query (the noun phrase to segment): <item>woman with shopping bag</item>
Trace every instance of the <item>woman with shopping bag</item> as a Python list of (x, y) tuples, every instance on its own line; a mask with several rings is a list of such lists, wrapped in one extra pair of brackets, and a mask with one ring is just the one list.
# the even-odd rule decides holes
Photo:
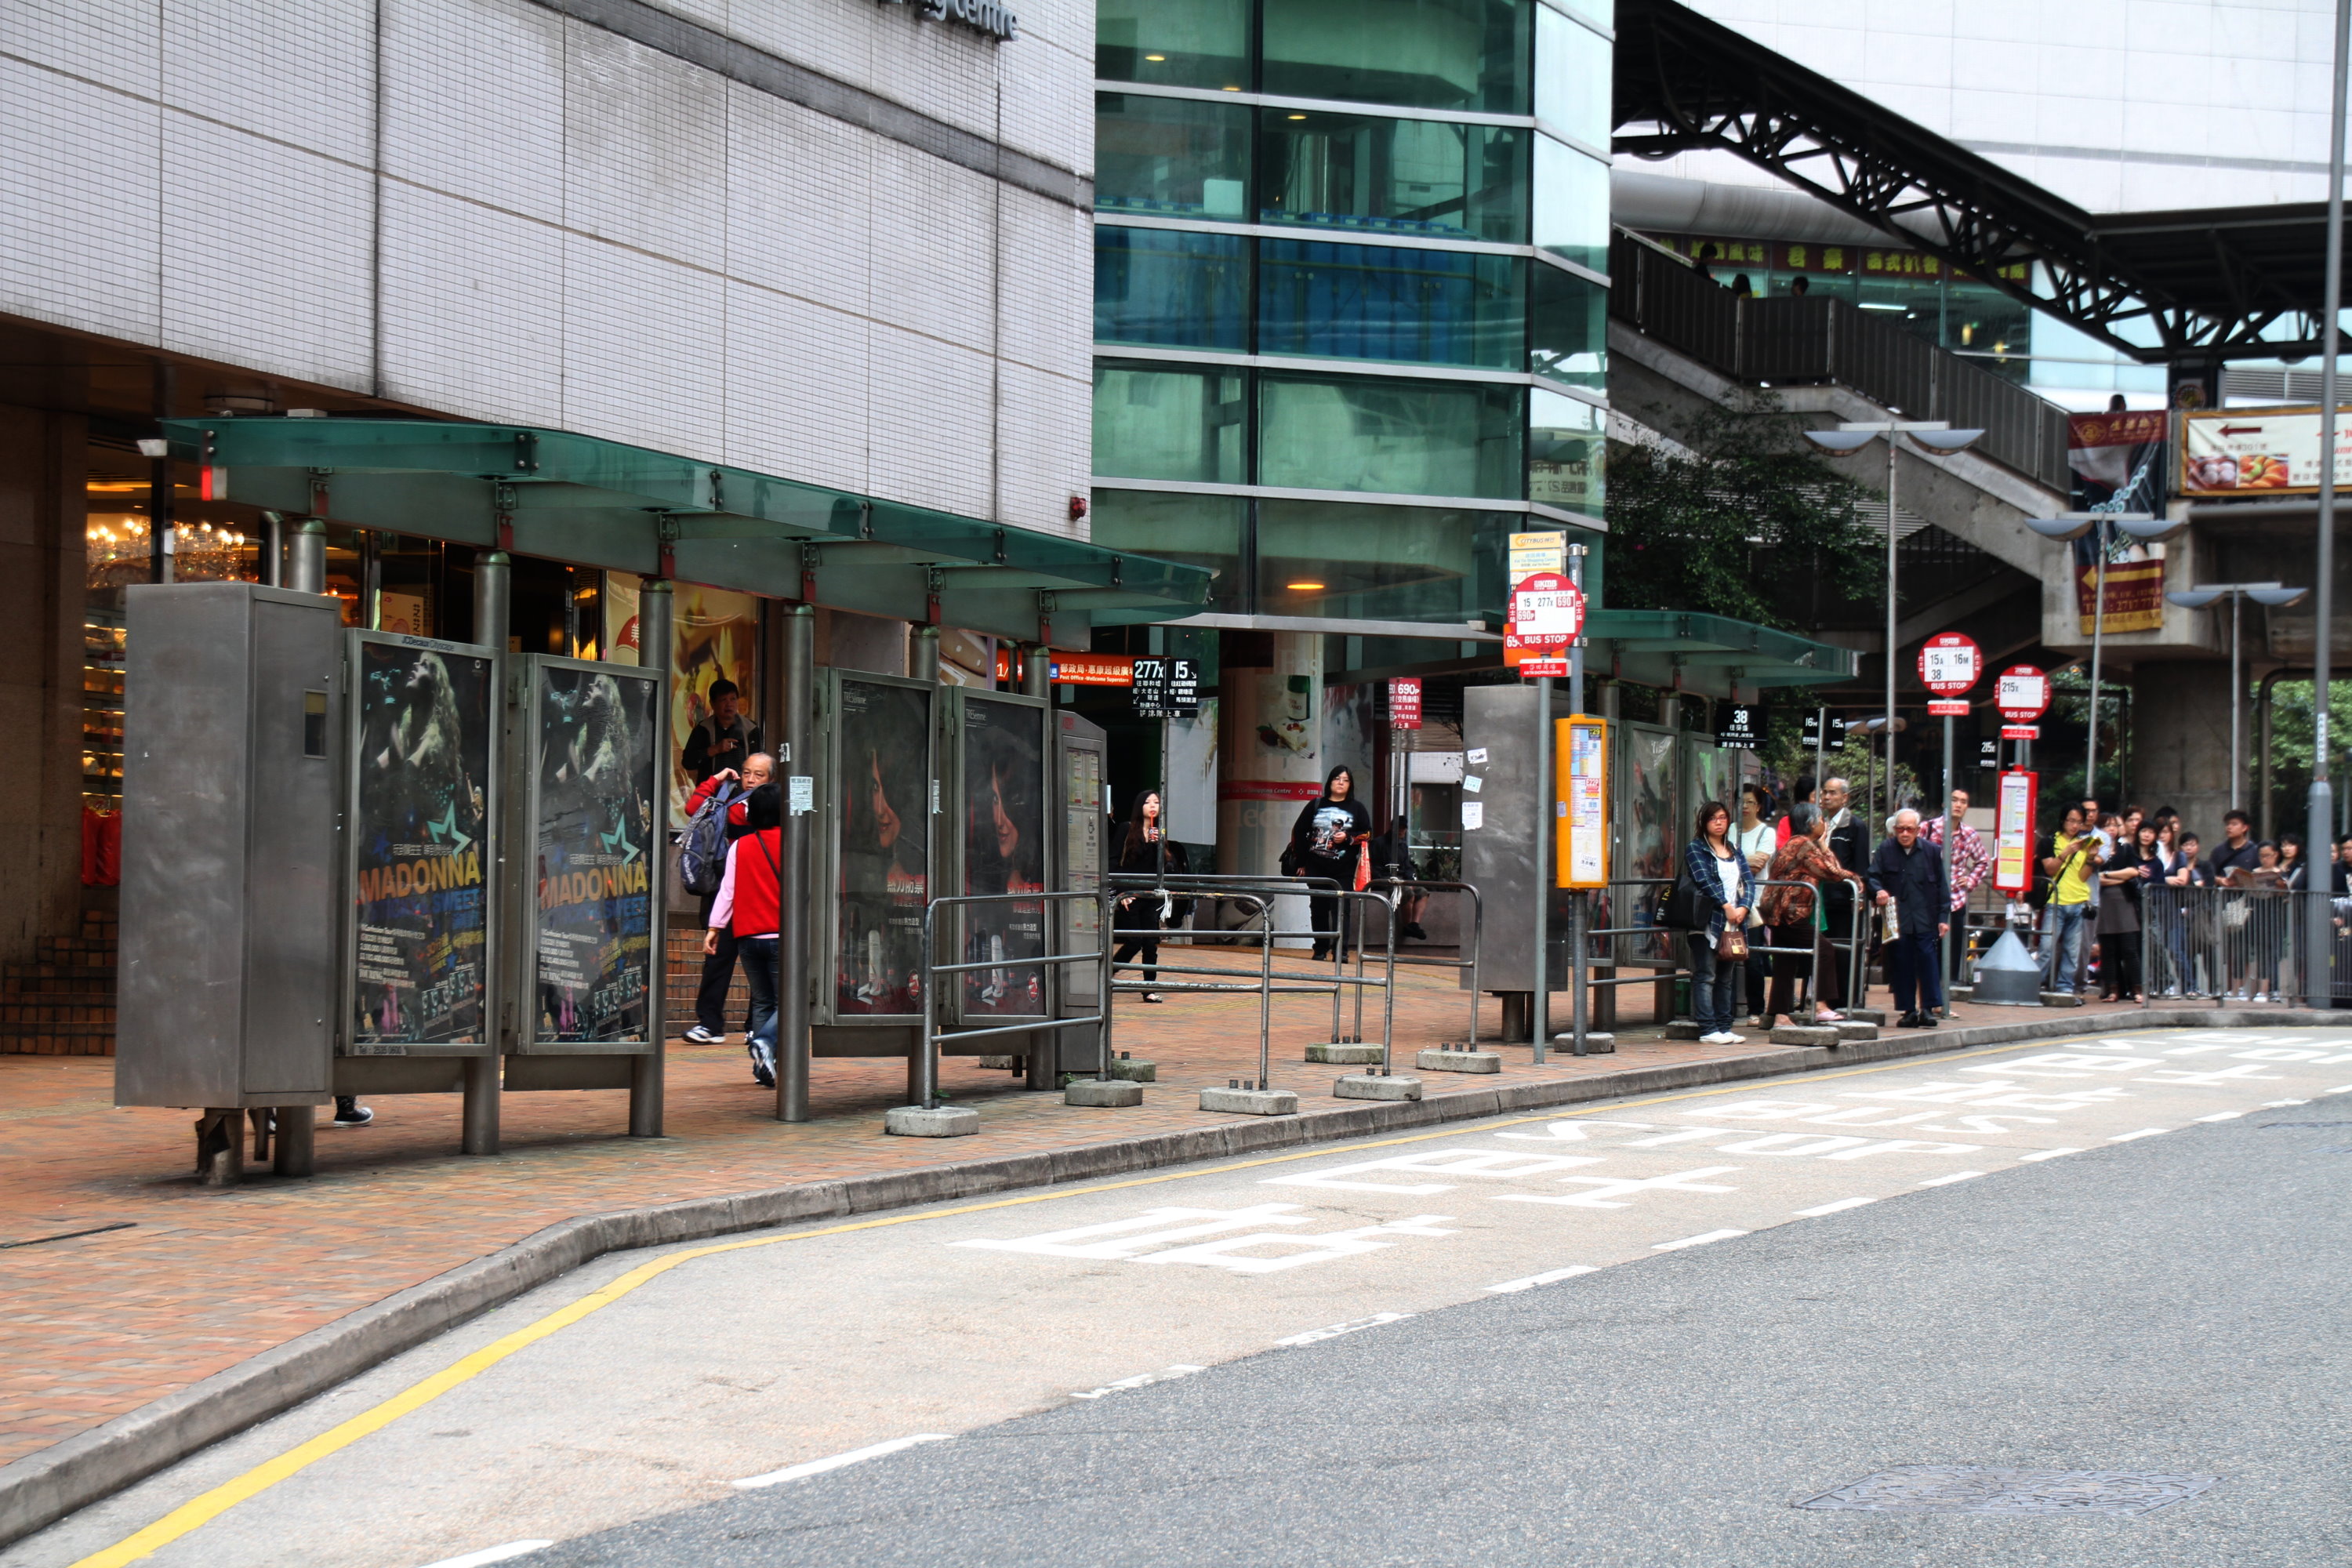
[(1730, 1026), (1748, 954), (1745, 924), (1754, 902), (1752, 871), (1731, 836), (1731, 814), (1721, 801), (1702, 803), (1695, 817), (1695, 837), (1685, 848), (1685, 869), (1707, 913), (1706, 923), (1687, 932), (1692, 965), (1692, 1006), (1703, 1043), (1720, 1046), (1745, 1042)]

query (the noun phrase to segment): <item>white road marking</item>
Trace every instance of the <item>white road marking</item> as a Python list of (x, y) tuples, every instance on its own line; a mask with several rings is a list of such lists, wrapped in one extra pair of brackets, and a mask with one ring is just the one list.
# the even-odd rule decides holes
[(1279, 1346), (1293, 1347), (1309, 1344), (1416, 1316), (1412, 1313), (1381, 1312), (1277, 1340), (1274, 1342)]
[(2078, 1148), (2069, 1147), (2063, 1147), (2029, 1152), (2018, 1156), (2021, 1162), (2036, 1162), (2084, 1151)]
[(2292, 1099), (2267, 1102), (2263, 1102), (2263, 1108), (2285, 1108), (2301, 1106), (2310, 1102), (2305, 1100), (2296, 1100)]
[(1940, 1186), (1980, 1176), (1986, 1173), (1979, 1171), (1961, 1171), (1922, 1181), (1916, 1184), (1925, 1187)]
[(1595, 1266), (1574, 1265), (1524, 1278), (1486, 1287), (1486, 1290), (1495, 1293), (1515, 1292), (1596, 1271)]
[(1648, 1178), (1565, 1177), (1560, 1180), (1584, 1184), (1591, 1190), (1569, 1195), (1500, 1194), (1496, 1201), (1611, 1209), (1625, 1208), (1640, 1194), (1667, 1191), (1717, 1194), (1737, 1191), (1734, 1187), (1693, 1181), (1688, 1178), (1709, 1176), (1738, 1170), (1738, 1166), (1704, 1167)]
[(1793, 1212), (1799, 1216), (1811, 1217), (1821, 1216), (1875, 1202), (1875, 1198), (1865, 1196), (1853, 1196), (1838, 1200), (1811, 1208)]
[(1138, 1374), (1106, 1384), (1089, 1391), (1071, 1393), (1070, 1396), (1075, 1399), (1094, 1400), (1112, 1393), (1179, 1379), (1204, 1371), (1205, 1367), (1186, 1363), (1174, 1363), (1162, 1371)]
[(2334, 1088), (2322, 1091), (2324, 1094), (2330, 1095), (2352, 1092), (2352, 1085), (2347, 1085)]
[(805, 1478), (891, 1454), (922, 1444), (950, 1439), (951, 1434), (920, 1434), (905, 1436), (732, 1482), (737, 1489), (756, 1489)]
[(2109, 1137), (2108, 1142), (2127, 1142), (2153, 1135), (2158, 1135), (2167, 1132), (2171, 1129), (2158, 1128), (2147, 1128)]
[(1707, 1244), (1747, 1235), (1748, 1231), (1737, 1229), (1719, 1229), (1676, 1240), (1654, 1245), (1653, 1250), (1673, 1250)]
[(2194, 1118), (2193, 1121), (2208, 1123), (2222, 1121), (2242, 1117), (2245, 1113), (2242, 1111), (2224, 1111)]
[(425, 1568), (483, 1568), (487, 1565), (502, 1562), (551, 1546), (554, 1542), (550, 1540), (524, 1540), (489, 1548), (425, 1565)]

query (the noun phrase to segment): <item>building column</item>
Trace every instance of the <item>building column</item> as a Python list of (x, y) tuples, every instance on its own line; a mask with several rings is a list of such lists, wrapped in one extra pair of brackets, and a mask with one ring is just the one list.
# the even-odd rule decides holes
[(0, 731), (12, 740), (0, 752), (0, 959), (28, 963), (41, 936), (78, 931), (80, 917), (83, 612), (86, 578), (86, 428), (77, 415), (0, 407)]
[[(1319, 795), (1324, 771), (1322, 659), (1323, 639), (1320, 634), (1279, 632), (1227, 636), (1221, 674), (1218, 872), (1240, 876), (1276, 876), (1294, 820), (1304, 803)], [(1309, 923), (1307, 898), (1287, 894), (1277, 900), (1276, 923), (1285, 931), (1304, 931)], [(1285, 945), (1307, 946), (1303, 937)]]

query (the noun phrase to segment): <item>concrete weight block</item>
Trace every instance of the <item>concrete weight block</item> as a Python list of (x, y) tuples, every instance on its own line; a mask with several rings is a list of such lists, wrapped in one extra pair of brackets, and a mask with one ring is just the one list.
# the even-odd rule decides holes
[(1848, 1020), (1830, 1026), (1840, 1042), (1876, 1040), (1880, 1036), (1880, 1026), (1875, 1024)]
[(1076, 1107), (1100, 1108), (1128, 1108), (1142, 1104), (1143, 1091), (1139, 1082), (1079, 1079), (1067, 1085), (1065, 1093), (1065, 1104)]
[(885, 1131), (887, 1134), (922, 1137), (950, 1137), (976, 1134), (980, 1130), (980, 1119), (975, 1110), (950, 1107), (929, 1108), (908, 1106), (890, 1109), (885, 1112)]
[(1467, 1073), (1500, 1073), (1503, 1060), (1497, 1052), (1438, 1048), (1420, 1051), (1415, 1062), (1420, 1070)]
[(1149, 1060), (1128, 1058), (1118, 1058), (1109, 1063), (1109, 1075), (1112, 1079), (1133, 1083), (1156, 1082), (1156, 1064)]
[(1355, 1065), (1376, 1064), (1383, 1060), (1384, 1051), (1378, 1044), (1322, 1042), (1310, 1044), (1307, 1047), (1306, 1060), (1310, 1063), (1336, 1065)]
[(1418, 1100), (1423, 1097), (1419, 1079), (1394, 1075), (1351, 1074), (1341, 1077), (1336, 1081), (1333, 1093), (1336, 1098), (1391, 1101)]
[(1792, 1047), (1833, 1047), (1840, 1038), (1835, 1028), (1832, 1026), (1789, 1026), (1773, 1028), (1769, 1037), (1773, 1044)]
[(1207, 1088), (1201, 1090), (1200, 1108), (1205, 1111), (1266, 1116), (1297, 1114), (1297, 1098), (1295, 1092), (1283, 1090), (1223, 1088)]

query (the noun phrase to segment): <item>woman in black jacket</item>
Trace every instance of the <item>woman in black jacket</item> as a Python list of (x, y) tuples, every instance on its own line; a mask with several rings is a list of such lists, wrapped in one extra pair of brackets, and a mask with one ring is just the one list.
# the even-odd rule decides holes
[[(1146, 789), (1138, 797), (1119, 841), (1113, 870), (1125, 875), (1183, 875), (1190, 869), (1183, 847), (1167, 837), (1162, 823), (1162, 796), (1158, 789)], [(1146, 985), (1156, 980), (1160, 930), (1181, 925), (1191, 914), (1192, 900), (1155, 890), (1125, 895), (1115, 904), (1115, 925), (1119, 931), (1138, 933), (1122, 938), (1113, 956), (1114, 967), (1140, 954)], [(1147, 1004), (1160, 1004), (1163, 999), (1155, 992), (1146, 990), (1141, 998)]]
[[(1293, 826), (1285, 859), (1289, 875), (1334, 880), (1341, 889), (1352, 889), (1360, 847), (1370, 841), (1373, 825), (1370, 811), (1356, 796), (1352, 771), (1342, 763), (1330, 769), (1321, 794), (1303, 807)], [(1339, 940), (1339, 899), (1327, 893), (1311, 898), (1310, 925), (1318, 934), (1312, 952), (1316, 960), (1328, 957)]]

